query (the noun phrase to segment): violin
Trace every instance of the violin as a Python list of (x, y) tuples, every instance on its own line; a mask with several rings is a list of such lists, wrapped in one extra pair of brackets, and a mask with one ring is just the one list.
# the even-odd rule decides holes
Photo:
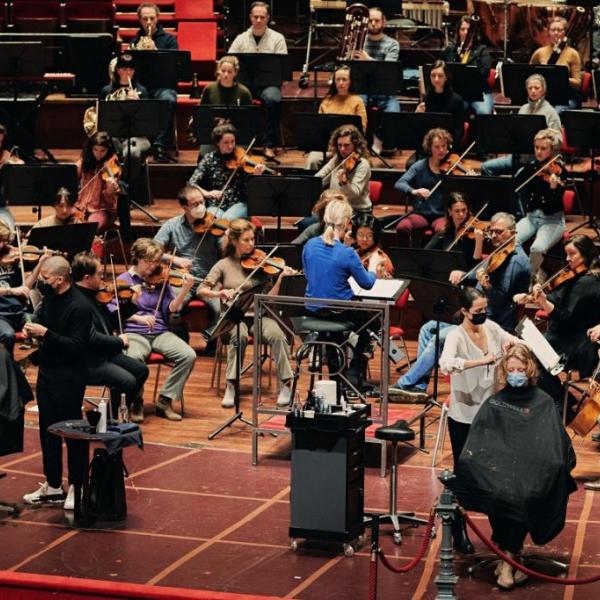
[(254, 270), (261, 267), (265, 273), (269, 275), (276, 275), (285, 268), (285, 260), (278, 257), (273, 257), (267, 258), (267, 254), (263, 251), (257, 248), (255, 248), (251, 254), (248, 254), (241, 257), (241, 266), (246, 270)]
[(466, 175), (469, 170), (462, 165), (461, 161), (461, 157), (456, 153), (449, 153), (439, 164), (440, 171), (444, 171), (444, 175)]
[(186, 279), (192, 278), (198, 282), (202, 282), (199, 278), (192, 276), (188, 271), (169, 268), (168, 264), (160, 264), (154, 272), (144, 278), (144, 284), (152, 288), (167, 283), (174, 287), (181, 287)]
[(559, 178), (563, 170), (564, 166), (563, 162), (560, 159), (555, 162), (548, 164), (537, 176), (541, 177), (546, 183), (550, 184), (552, 180), (552, 177)]
[[(54, 250), (44, 250), (31, 245), (22, 246), (21, 253), (24, 262), (37, 262), (41, 256), (48, 252), (52, 255), (63, 255), (62, 252)], [(9, 264), (20, 259), (19, 249), (8, 245), (3, 247), (0, 253), (0, 264)]]
[(464, 236), (474, 240), (476, 236), (475, 233), (478, 230), (484, 232), (484, 237), (489, 240), (489, 235), (486, 231), (489, 229), (490, 221), (484, 221), (474, 218), (471, 223), (467, 222), (461, 226), (461, 231), (464, 230)]
[[(115, 297), (115, 285), (109, 284), (100, 289), (96, 294), (96, 300), (103, 304), (109, 304)], [(116, 293), (116, 299), (124, 301), (129, 300), (133, 297), (134, 293), (133, 287), (123, 282), (117, 282)]]
[(358, 152), (352, 152), (349, 156), (345, 158), (343, 164), (343, 168), (347, 175), (353, 172), (361, 158)]
[(226, 232), (229, 226), (229, 221), (224, 219), (217, 219), (214, 214), (207, 212), (203, 218), (195, 220), (192, 225), (192, 228), (195, 233), (202, 234), (208, 232), (215, 236), (220, 237)]
[(247, 173), (252, 174), (256, 166), (260, 164), (265, 167), (265, 172), (274, 175), (281, 175), (278, 171), (269, 168), (264, 165), (264, 160), (260, 157), (253, 155), (247, 155), (246, 151), (241, 147), (236, 147), (230, 158), (225, 162), (225, 166), (230, 170), (236, 171), (240, 169)]
[(101, 176), (102, 180), (106, 182), (110, 180), (116, 180), (120, 178), (122, 174), (122, 169), (120, 165), (118, 160), (118, 156), (115, 154), (105, 162), (102, 169)]
[(559, 271), (542, 284), (542, 290), (546, 293), (550, 293), (566, 282), (573, 279), (579, 275), (586, 273), (588, 269), (584, 262), (573, 269), (568, 265)]
[[(478, 280), (482, 277), (486, 277), (501, 267), (508, 258), (514, 251), (516, 246), (516, 234), (514, 234), (493, 251), (488, 257), (481, 261), (462, 276), (460, 280), (461, 283), (473, 273), (477, 273)], [(484, 263), (486, 263), (485, 272), (480, 275), (479, 270)]]

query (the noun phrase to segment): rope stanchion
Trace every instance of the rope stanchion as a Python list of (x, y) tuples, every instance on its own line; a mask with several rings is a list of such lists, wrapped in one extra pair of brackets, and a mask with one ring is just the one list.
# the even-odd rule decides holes
[(600, 575), (580, 579), (572, 578), (566, 578), (550, 576), (530, 569), (512, 558), (500, 549), (489, 539), (483, 533), (468, 514), (462, 509), (460, 509), (462, 514), (470, 528), (489, 549), (514, 568), (532, 577), (537, 578), (550, 583), (555, 583), (563, 585), (583, 585), (600, 581)]

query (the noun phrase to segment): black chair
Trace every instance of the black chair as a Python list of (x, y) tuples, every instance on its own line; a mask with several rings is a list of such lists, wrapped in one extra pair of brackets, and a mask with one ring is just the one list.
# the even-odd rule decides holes
[[(422, 525), (427, 525), (427, 521), (423, 519), (416, 517), (414, 512), (397, 512), (397, 485), (398, 481), (397, 472), (397, 448), (399, 443), (408, 442), (415, 440), (415, 432), (409, 428), (407, 422), (401, 419), (392, 424), (380, 427), (375, 430), (375, 438), (391, 443), (391, 464), (389, 513), (378, 516), (380, 523), (391, 523), (394, 529), (393, 537), (395, 544), (400, 544), (402, 540), (401, 524), (411, 525), (415, 527)], [(368, 520), (376, 515), (365, 515)]]

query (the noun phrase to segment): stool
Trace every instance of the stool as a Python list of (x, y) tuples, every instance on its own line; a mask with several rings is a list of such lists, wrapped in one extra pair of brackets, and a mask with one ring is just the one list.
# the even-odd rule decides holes
[(427, 521), (423, 519), (416, 517), (414, 512), (397, 513), (397, 449), (398, 443), (411, 441), (415, 439), (415, 432), (409, 428), (405, 420), (401, 419), (390, 425), (379, 427), (375, 432), (375, 438), (391, 443), (391, 465), (389, 514), (378, 515), (381, 523), (390, 522), (394, 528), (393, 539), (396, 544), (400, 544), (402, 540), (402, 535), (400, 529), (400, 524), (402, 523), (414, 526), (423, 525), (427, 525)]

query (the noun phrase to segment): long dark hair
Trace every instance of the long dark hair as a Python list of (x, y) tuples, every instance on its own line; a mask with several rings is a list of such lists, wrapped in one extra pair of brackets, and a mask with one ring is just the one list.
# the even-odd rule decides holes
[(381, 222), (371, 214), (367, 213), (357, 213), (352, 220), (352, 236), (355, 240), (359, 228), (369, 228), (373, 234), (373, 246), (380, 246), (381, 230)]
[(448, 92), (452, 90), (451, 75), (445, 61), (438, 59), (431, 66), (429, 73), (428, 81), (426, 83), (427, 88), (427, 92), (431, 94), (435, 92), (432, 84), (431, 83), (431, 72), (436, 69), (442, 69), (446, 77), (446, 83), (445, 81), (443, 92)]
[(450, 235), (454, 236), (456, 233), (454, 222), (450, 215), (450, 211), (455, 204), (460, 203), (464, 203), (467, 207), (467, 213), (465, 223), (471, 216), (471, 207), (469, 202), (463, 194), (459, 192), (452, 192), (449, 197), (446, 207), (446, 223), (443, 232), (443, 236)]
[(464, 286), (460, 291), (459, 296), (460, 307), (468, 311), (470, 310), (475, 301), (481, 298), (486, 298), (486, 294), (482, 291), (476, 288), (468, 286)]
[(474, 18), (468, 15), (462, 15), (456, 27), (455, 45), (456, 45), (457, 50), (460, 45), (459, 31), (463, 23), (469, 23), (469, 29), (467, 33), (467, 38), (471, 36), (471, 41), (470, 46), (472, 50), (480, 44), (479, 26), (481, 21), (476, 17)]
[(582, 257), (585, 265), (589, 268), (591, 267), (593, 262), (599, 257), (599, 253), (598, 249), (591, 238), (583, 234), (576, 234), (567, 240), (564, 244), (565, 248), (568, 245), (573, 245), (578, 250)]
[[(99, 166), (115, 154), (115, 149), (111, 137), (105, 131), (98, 131), (86, 140), (81, 153), (82, 165), (82, 172), (93, 172)], [(108, 151), (105, 157), (99, 163), (95, 158), (92, 150), (95, 145), (101, 146), (107, 148)]]

